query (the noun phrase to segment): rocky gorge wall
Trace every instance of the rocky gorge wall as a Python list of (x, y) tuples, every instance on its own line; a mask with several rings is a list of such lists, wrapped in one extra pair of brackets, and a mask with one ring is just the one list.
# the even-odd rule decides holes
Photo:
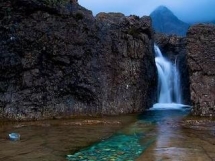
[(187, 60), (189, 68), (190, 78), (190, 82), (191, 100), (193, 104), (193, 109), (192, 113), (195, 115), (206, 116), (215, 116), (215, 25), (198, 24), (200, 25), (195, 25), (191, 27), (188, 31), (187, 36)]
[(0, 118), (15, 120), (35, 120), (39, 119), (86, 115), (113, 115), (140, 112), (149, 107), (154, 103), (156, 88), (156, 70), (153, 53), (153, 34), (151, 26), (151, 21), (149, 17), (125, 16), (119, 13), (101, 13), (94, 17), (90, 11), (82, 7), (75, 1), (62, 1), (54, 3), (44, 0), (6, 0), (0, 3), (0, 108)]

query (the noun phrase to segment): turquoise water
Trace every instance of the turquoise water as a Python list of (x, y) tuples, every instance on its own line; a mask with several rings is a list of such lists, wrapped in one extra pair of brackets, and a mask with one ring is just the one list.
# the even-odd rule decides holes
[(139, 140), (143, 136), (136, 134), (138, 135), (128, 135), (118, 134), (106, 140), (105, 140), (90, 147), (74, 154), (75, 155), (68, 155), (68, 160), (73, 161), (78, 161), (76, 160), (85, 161), (93, 161), (97, 160), (102, 161), (108, 161), (112, 160), (117, 161), (126, 161), (124, 160), (130, 161), (137, 157), (149, 146), (152, 141), (153, 140), (150, 140), (144, 144), (140, 144)]
[(126, 161), (132, 161), (139, 157), (150, 145), (156, 141), (157, 135), (156, 129), (157, 125), (162, 123), (168, 120), (172, 120), (186, 116), (190, 112), (187, 110), (150, 110), (137, 117), (140, 119), (136, 122), (123, 129), (111, 137), (107, 139), (97, 143), (91, 146), (81, 150), (74, 154), (66, 156), (69, 161)]

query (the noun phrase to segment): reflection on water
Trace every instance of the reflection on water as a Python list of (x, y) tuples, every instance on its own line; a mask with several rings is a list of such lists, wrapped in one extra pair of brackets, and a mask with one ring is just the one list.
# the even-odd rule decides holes
[[(187, 115), (190, 112), (186, 110), (149, 110), (139, 116), (139, 121), (134, 123), (120, 131), (115, 135), (109, 138), (80, 151), (67, 157), (69, 161), (74, 161), (78, 160), (82, 161), (87, 160), (97, 160), (101, 161), (110, 160), (115, 160), (119, 161), (132, 160), (137, 159), (140, 155), (142, 153), (153, 143), (157, 140), (159, 140), (159, 136), (163, 129), (158, 128), (166, 121), (172, 121)], [(169, 129), (170, 134), (172, 129)]]
[[(185, 110), (164, 110), (157, 112), (159, 111), (149, 112), (147, 115), (149, 121), (152, 116), (154, 122), (156, 123), (156, 141), (138, 157), (137, 161), (211, 161), (215, 160), (215, 140), (214, 135), (211, 135), (211, 131), (215, 132), (215, 129), (212, 130), (211, 127), (215, 125), (215, 121), (210, 124), (208, 118), (196, 118), (193, 120), (191, 116), (187, 117), (189, 111)], [(194, 130), (192, 129), (190, 122), (192, 122), (194, 126), (199, 126)], [(204, 125), (210, 126), (206, 130), (202, 131), (202, 126), (206, 126)], [(202, 120), (206, 125), (201, 124)]]
[(188, 115), (189, 113), (189, 109), (185, 109), (185, 108), (183, 109), (179, 109), (159, 110), (161, 109), (156, 110), (154, 109), (146, 111), (141, 115), (139, 116), (139, 120), (147, 121), (159, 124), (163, 124), (161, 123), (164, 122), (168, 120), (170, 120), (174, 121), (178, 119), (182, 119), (183, 117)]
[[(140, 161), (211, 161), (215, 160), (215, 121), (207, 118), (195, 118), (188, 116), (189, 110), (184, 110), (177, 109), (173, 110), (150, 110), (138, 116), (124, 116), (96, 118), (92, 119), (88, 118), (67, 120), (62, 120), (34, 122), (26, 122), (3, 124), (0, 123), (0, 160), (5, 161), (74, 161), (100, 161), (104, 160), (111, 161), (131, 161), (135, 160)], [(18, 132), (21, 136), (21, 140), (16, 142), (11, 142), (7, 137), (10, 132)]]
[[(32, 122), (18, 122), (14, 123), (6, 122), (0, 122), (0, 161), (66, 161), (66, 154), (73, 153), (80, 149), (90, 145), (97, 141), (110, 137), (114, 133), (126, 125), (136, 120), (136, 116), (129, 116), (92, 118), (73, 119), (63, 120), (51, 120)], [(8, 134), (12, 132), (20, 133), (21, 137), (20, 141), (13, 142), (8, 139)]]

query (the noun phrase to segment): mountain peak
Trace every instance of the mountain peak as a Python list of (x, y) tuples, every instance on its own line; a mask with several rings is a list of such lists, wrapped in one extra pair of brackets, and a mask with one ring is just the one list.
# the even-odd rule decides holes
[(174, 13), (165, 6), (161, 6), (163, 5), (159, 6), (150, 14), (150, 16), (153, 15), (151, 16), (155, 15), (160, 14), (158, 15), (163, 15), (171, 17), (174, 17), (176, 19), (178, 18), (173, 14)]
[(187, 28), (188, 30), (189, 25), (183, 22), (177, 18), (171, 10), (170, 10), (165, 6), (158, 6), (150, 15), (152, 19), (152, 24), (156, 32), (159, 32), (167, 34), (174, 34), (182, 36), (185, 36), (186, 34)]
[(171, 12), (166, 6), (160, 5), (162, 6), (158, 6), (155, 10), (164, 11), (170, 11)]

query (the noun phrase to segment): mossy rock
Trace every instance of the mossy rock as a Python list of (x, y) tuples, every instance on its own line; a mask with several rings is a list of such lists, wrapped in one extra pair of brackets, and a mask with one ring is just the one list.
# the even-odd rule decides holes
[(128, 34), (133, 36), (134, 37), (138, 37), (140, 35), (140, 31), (136, 28), (135, 27), (131, 27), (128, 31)]
[(50, 6), (55, 6), (64, 5), (70, 1), (68, 0), (42, 0), (44, 3)]

